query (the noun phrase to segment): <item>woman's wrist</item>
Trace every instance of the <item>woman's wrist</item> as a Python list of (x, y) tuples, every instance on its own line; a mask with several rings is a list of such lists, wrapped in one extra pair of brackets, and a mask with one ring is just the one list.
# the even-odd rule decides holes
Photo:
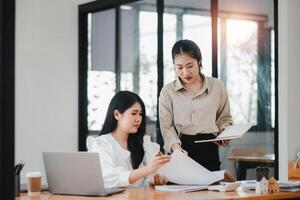
[(177, 148), (179, 150), (183, 153), (187, 155), (188, 155), (188, 152), (182, 148), (180, 144), (178, 143), (174, 144), (173, 144), (171, 149), (171, 153), (173, 153), (173, 150), (174, 152)]
[(152, 175), (150, 174), (154, 173), (155, 169), (154, 171), (151, 165), (151, 164), (149, 164), (145, 166), (145, 168), (147, 175)]
[(174, 143), (176, 144), (173, 144), (171, 148), (171, 152), (175, 151), (177, 149), (181, 149), (181, 145), (178, 143)]

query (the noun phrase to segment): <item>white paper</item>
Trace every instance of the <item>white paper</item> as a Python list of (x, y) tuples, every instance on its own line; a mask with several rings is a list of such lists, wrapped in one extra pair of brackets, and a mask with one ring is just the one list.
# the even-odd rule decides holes
[(188, 185), (209, 185), (224, 178), (224, 170), (222, 175), (221, 176), (222, 172), (212, 172), (208, 170), (186, 155), (179, 150), (175, 150), (171, 155), (171, 160), (167, 163), (162, 166), (157, 172), (159, 174), (166, 177), (169, 181), (177, 184)]
[(224, 179), (225, 178), (225, 174), (226, 170), (222, 170), (220, 171), (212, 171), (211, 173), (215, 174), (216, 176), (220, 178), (220, 180)]
[(207, 186), (188, 185), (157, 185), (156, 184), (155, 189), (160, 191), (177, 192), (191, 192), (195, 191), (204, 190), (208, 188)]
[(199, 141), (195, 141), (195, 143), (211, 142), (214, 141), (227, 140), (238, 139), (242, 137), (252, 126), (251, 124), (240, 124), (238, 125), (232, 125), (225, 128), (215, 139), (203, 140)]
[(298, 187), (296, 186), (300, 187), (300, 181), (278, 181), (280, 187)]
[(212, 185), (208, 187), (208, 190), (216, 190), (221, 192), (225, 192), (232, 191), (236, 190), (242, 183), (241, 181), (237, 181), (235, 182), (230, 182), (217, 185)]

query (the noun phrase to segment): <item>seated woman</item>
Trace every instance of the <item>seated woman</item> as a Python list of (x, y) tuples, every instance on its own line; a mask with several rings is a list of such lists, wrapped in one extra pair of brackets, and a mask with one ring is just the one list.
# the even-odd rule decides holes
[(145, 136), (145, 126), (146, 120), (145, 105), (139, 96), (129, 91), (120, 91), (114, 95), (109, 105), (105, 120), (99, 137), (88, 137), (87, 142), (87, 147), (89, 152), (98, 152), (100, 157), (105, 188), (120, 187), (125, 187), (130, 185), (137, 186), (143, 186), (149, 184), (164, 184), (168, 181), (165, 178), (158, 175), (152, 176), (163, 164), (167, 163), (170, 159), (170, 155), (160, 155), (160, 146), (156, 143), (151, 142), (149, 136)]

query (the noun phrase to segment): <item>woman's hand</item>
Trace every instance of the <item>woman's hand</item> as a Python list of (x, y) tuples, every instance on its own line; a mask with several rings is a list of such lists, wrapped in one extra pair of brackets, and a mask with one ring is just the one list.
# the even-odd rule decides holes
[(151, 180), (151, 184), (154, 185), (163, 185), (167, 183), (168, 181), (166, 177), (162, 176), (161, 176), (158, 174), (156, 174)]
[(149, 174), (151, 174), (155, 172), (164, 164), (170, 161), (171, 157), (170, 155), (162, 155), (158, 154), (160, 155), (156, 155), (152, 160), (146, 167), (148, 168)]
[[(136, 169), (135, 169), (130, 172), (128, 182), (131, 184), (156, 172), (162, 165), (170, 161), (171, 157), (170, 155), (163, 155), (159, 154), (155, 156), (154, 157), (150, 163), (143, 167)], [(156, 178), (154, 181), (154, 183), (160, 183), (165, 182), (160, 178)]]
[(229, 171), (225, 170), (224, 174), (224, 178), (223, 181), (228, 182), (235, 182), (236, 180), (233, 176)]
[(223, 146), (224, 147), (228, 146), (228, 145), (230, 141), (231, 140), (222, 140), (218, 141), (212, 142), (218, 145), (219, 146)]
[(184, 153), (186, 155), (188, 155), (188, 152), (186, 150), (182, 149), (180, 144), (178, 143), (174, 144), (172, 146), (172, 151), (175, 151), (177, 149)]

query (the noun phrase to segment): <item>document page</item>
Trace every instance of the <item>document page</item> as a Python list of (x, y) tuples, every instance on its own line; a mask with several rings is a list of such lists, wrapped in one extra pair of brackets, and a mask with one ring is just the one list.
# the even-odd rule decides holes
[(161, 175), (162, 176), (164, 176), (170, 181), (177, 184), (188, 185), (209, 185), (224, 178), (224, 173), (220, 172), (212, 172), (202, 166), (179, 150), (175, 150), (171, 155), (171, 160), (160, 168), (157, 173)]
[(251, 124), (240, 124), (238, 125), (232, 125), (225, 128), (215, 139), (203, 140), (199, 141), (195, 141), (195, 143), (199, 143), (208, 142), (224, 140), (238, 139), (242, 137), (252, 126)]

